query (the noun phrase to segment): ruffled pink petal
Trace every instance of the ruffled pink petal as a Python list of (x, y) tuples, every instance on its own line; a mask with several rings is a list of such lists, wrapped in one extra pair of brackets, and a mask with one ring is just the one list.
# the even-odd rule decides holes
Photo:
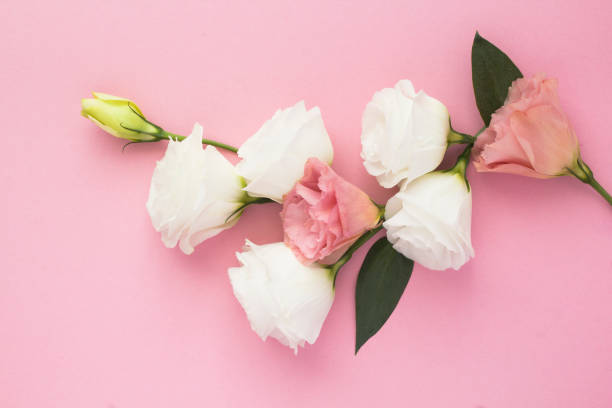
[(283, 209), (281, 213), (286, 243), (303, 263), (310, 263), (324, 259), (355, 240), (367, 230), (375, 226), (379, 218), (378, 209), (365, 193), (336, 174), (329, 166), (318, 159), (312, 158), (306, 162), (304, 176), (284, 198)]
[(520, 165), (509, 163), (503, 163), (488, 165), (483, 163), (479, 161), (474, 161), (473, 164), (477, 171), (482, 172), (493, 172), (511, 174), (526, 176), (534, 178), (550, 178), (550, 176), (540, 174), (531, 168)]
[(547, 79), (542, 73), (530, 78), (520, 78), (513, 82), (505, 104), (492, 115), (490, 126), (478, 137), (473, 154), (475, 168), (479, 171), (508, 173), (540, 178), (547, 178), (566, 174), (566, 168), (572, 165), (578, 157), (578, 142), (570, 125), (560, 106), (557, 90), (558, 85), (556, 79)]
[(343, 232), (344, 237), (349, 239), (356, 235), (360, 235), (365, 231), (372, 228), (377, 224), (379, 217), (379, 210), (372, 202), (367, 194), (348, 182), (342, 179), (338, 179), (336, 183), (336, 195), (339, 214), (343, 228)]
[(510, 122), (513, 131), (528, 157), (535, 171), (543, 175), (554, 176), (566, 173), (565, 169), (573, 163), (577, 156), (577, 141), (572, 130), (568, 125), (564, 116), (555, 107), (548, 105), (542, 105), (531, 109), (525, 113), (517, 112), (512, 115)]

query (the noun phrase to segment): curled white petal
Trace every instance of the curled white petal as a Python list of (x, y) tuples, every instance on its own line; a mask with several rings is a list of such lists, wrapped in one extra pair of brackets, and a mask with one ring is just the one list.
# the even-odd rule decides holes
[(462, 175), (454, 173), (433, 172), (420, 177), (412, 182), (403, 184), (399, 192), (387, 202), (385, 212), (386, 220), (383, 224), (387, 231), (387, 237), (397, 251), (418, 263), (430, 269), (441, 270), (449, 268), (458, 269), (475, 255), (471, 242), (471, 215), (472, 203), (471, 194)]
[(313, 344), (316, 340), (333, 302), (334, 297), (333, 280), (328, 269), (315, 264), (306, 266), (299, 262), (291, 250), (283, 242), (258, 246), (247, 240), (244, 252), (237, 253), (237, 258), (243, 266), (231, 268), (228, 271), (234, 294), (245, 311), (252, 328), (264, 341), (269, 336), (275, 338), (281, 343), (293, 349), (296, 354), (299, 346), (303, 346), (305, 342)]
[(382, 187), (391, 188), (403, 180), (411, 181), (435, 169), (443, 159), (447, 146), (447, 139), (450, 128), (449, 115), (445, 106), (438, 100), (429, 96), (423, 91), (416, 92), (410, 80), (401, 80), (392, 88), (386, 88), (376, 92), (366, 107), (362, 119), (362, 151), (361, 155), (367, 172), (376, 177)]
[(304, 166), (309, 157), (316, 157), (325, 162), (331, 163), (333, 156), (333, 148), (325, 127), (318, 106), (307, 111), (303, 100), (292, 107), (277, 111), (272, 118), (265, 122), (263, 126), (240, 147), (238, 154), (241, 160), (236, 167), (237, 172), (248, 182), (245, 190), (250, 195), (256, 197), (266, 197), (281, 203), (283, 197), (303, 175)]
[(170, 140), (165, 155), (157, 164), (152, 177), (149, 196), (146, 206), (155, 229), (161, 233), (163, 243), (170, 248), (178, 245), (184, 253), (189, 254), (193, 252), (195, 246), (235, 224), (239, 216), (228, 219), (243, 203), (245, 194), (242, 190), (243, 182), (236, 172), (233, 165), (213, 146), (208, 146), (204, 149), (202, 145), (202, 127), (196, 123), (190, 136), (181, 142)]

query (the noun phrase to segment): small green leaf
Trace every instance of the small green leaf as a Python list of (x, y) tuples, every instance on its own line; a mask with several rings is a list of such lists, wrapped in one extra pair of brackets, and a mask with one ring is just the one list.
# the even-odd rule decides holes
[(472, 48), (472, 78), (477, 107), (484, 122), (488, 126), (493, 113), (504, 104), (509, 88), (514, 80), (523, 76), (520, 71), (514, 64), (509, 57), (494, 45), (482, 37), (476, 32)]
[(367, 340), (377, 333), (387, 320), (395, 308), (410, 278), (414, 264), (414, 262), (395, 251), (387, 238), (383, 237), (374, 244), (369, 251), (361, 267), (357, 281), (355, 294), (356, 298), (356, 342), (355, 355)]

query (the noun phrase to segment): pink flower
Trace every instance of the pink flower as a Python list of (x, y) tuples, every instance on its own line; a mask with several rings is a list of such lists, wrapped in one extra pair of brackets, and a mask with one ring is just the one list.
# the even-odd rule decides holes
[(579, 157), (578, 141), (560, 105), (557, 93), (557, 79), (547, 79), (542, 75), (537, 75), (529, 79), (521, 78), (513, 82), (504, 105), (493, 114), (489, 126), (477, 139), (474, 150), (474, 164), (477, 170), (483, 172), (498, 172), (515, 174), (538, 178), (547, 178), (569, 174), (568, 168), (574, 168)]
[(302, 263), (307, 264), (325, 259), (325, 263), (334, 262), (364, 232), (375, 227), (380, 219), (380, 211), (365, 193), (336, 174), (327, 164), (316, 158), (310, 158), (305, 164), (304, 175), (284, 197), (281, 215), (285, 237), (285, 243), (291, 248)]

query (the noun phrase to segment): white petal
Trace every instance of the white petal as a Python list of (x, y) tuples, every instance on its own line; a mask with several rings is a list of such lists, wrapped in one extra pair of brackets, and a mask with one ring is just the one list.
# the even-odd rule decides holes
[(157, 164), (152, 178), (147, 206), (154, 228), (162, 234), (162, 241), (168, 247), (175, 247), (178, 243), (183, 253), (190, 254), (198, 244), (235, 224), (237, 217), (227, 218), (241, 206), (244, 199), (241, 179), (227, 159), (212, 146), (208, 146), (204, 149), (201, 142), (203, 133), (201, 125), (195, 124), (191, 135), (181, 142), (169, 141), (165, 155)]
[(386, 88), (375, 93), (372, 99), (367, 105), (362, 118), (362, 157), (366, 170), (375, 177), (382, 186), (388, 188), (393, 187), (403, 180), (413, 180), (435, 169), (441, 162), (447, 147), (447, 136), (450, 129), (448, 111), (442, 103), (421, 91), (416, 93), (411, 82), (407, 80), (398, 81), (394, 89)]
[(474, 255), (471, 243), (471, 194), (462, 176), (455, 173), (435, 172), (422, 176), (410, 183), (403, 182), (400, 191), (387, 202), (385, 213), (386, 220), (383, 224), (387, 231), (387, 237), (397, 251), (418, 263), (430, 269), (439, 270), (450, 268), (458, 269)]
[(333, 283), (328, 269), (315, 265), (305, 266), (298, 261), (291, 250), (282, 243), (269, 244), (260, 246), (247, 241), (245, 251), (236, 255), (243, 266), (236, 268), (230, 268), (228, 272), (234, 293), (247, 315), (253, 330), (264, 340), (269, 336), (274, 338), (295, 351), (306, 342), (313, 344), (317, 339), (324, 321), (332, 305), (334, 296)]
[(294, 106), (286, 109), (277, 111), (271, 119), (265, 122), (259, 130), (240, 147), (238, 154), (242, 160), (236, 167), (237, 172), (248, 182), (245, 189), (251, 196), (260, 197), (266, 197), (281, 203), (283, 197), (303, 175), (303, 168), (309, 157), (316, 157), (330, 164), (333, 158), (333, 148), (322, 119), (320, 111), (317, 107), (307, 111), (303, 100)]

